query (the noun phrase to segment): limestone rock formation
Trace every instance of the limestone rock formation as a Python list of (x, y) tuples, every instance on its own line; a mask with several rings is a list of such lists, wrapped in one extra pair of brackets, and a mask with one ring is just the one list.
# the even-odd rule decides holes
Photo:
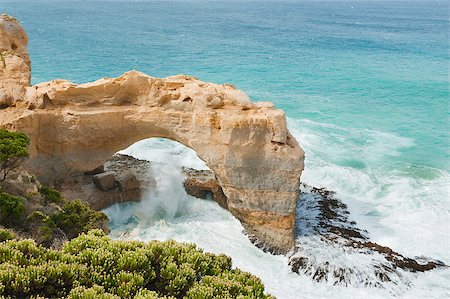
[(0, 17), (0, 108), (9, 106), (22, 98), (26, 87), (30, 86), (30, 76), (31, 72), (30, 61), (27, 49), (28, 38), (26, 33), (22, 28), (17, 20), (3, 13)]
[(134, 174), (130, 172), (125, 172), (120, 175), (116, 178), (117, 184), (120, 191), (127, 191), (137, 189), (139, 189), (140, 185), (140, 183)]
[(227, 199), (213, 172), (208, 170), (197, 170), (185, 167), (184, 167), (183, 171), (186, 176), (186, 179), (183, 184), (185, 189), (188, 194), (195, 197), (200, 198), (206, 199), (209, 194), (214, 201), (215, 201), (223, 208), (228, 209)]
[(288, 131), (284, 112), (274, 108), (272, 103), (251, 103), (247, 95), (229, 84), (221, 85), (203, 82), (193, 77), (182, 75), (164, 78), (155, 78), (136, 71), (130, 71), (117, 78), (104, 78), (91, 83), (77, 85), (65, 80), (56, 80), (29, 86), (29, 63), (26, 51), (26, 35), (15, 20), (3, 16), (0, 25), (0, 48), (9, 50), (12, 58), (7, 59), (0, 75), (0, 83), (3, 102), (0, 112), (0, 127), (27, 133), (31, 139), (29, 167), (43, 183), (49, 184), (93, 169), (117, 152), (144, 138), (161, 137), (177, 141), (186, 146), (192, 148), (214, 173), (227, 198), (227, 207), (243, 224), (249, 233), (273, 248), (282, 251), (290, 249), (294, 243), (295, 208), (299, 194), (300, 175), (303, 168), (304, 153), (293, 136)]

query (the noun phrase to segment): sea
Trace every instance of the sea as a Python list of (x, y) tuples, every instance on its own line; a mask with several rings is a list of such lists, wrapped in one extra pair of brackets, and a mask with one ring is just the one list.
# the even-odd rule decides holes
[[(336, 197), (349, 206), (350, 216), (360, 228), (367, 230), (372, 241), (388, 246), (406, 256), (427, 256), (450, 264), (450, 178), (449, 5), (450, 1), (359, 1), (193, 0), (156, 1), (144, 0), (0, 0), (0, 12), (6, 12), (20, 20), (29, 35), (29, 50), (32, 62), (32, 82), (37, 83), (62, 77), (76, 83), (88, 82), (103, 77), (117, 77), (131, 68), (158, 77), (187, 74), (208, 82), (229, 83), (246, 92), (253, 101), (270, 101), (286, 113), (289, 129), (306, 152), (305, 167), (301, 180), (310, 185), (336, 191)], [(261, 277), (268, 292), (281, 299), (302, 298), (450, 298), (450, 269), (443, 269), (422, 273), (404, 273), (409, 283), (386, 283), (386, 287), (367, 287), (356, 283), (345, 286), (335, 285), (331, 282), (316, 282), (309, 276), (292, 273), (285, 256), (266, 254), (251, 244), (238, 220), (213, 202), (189, 197), (182, 188), (181, 166), (208, 168), (192, 150), (177, 143), (161, 139), (149, 139), (138, 142), (121, 152), (151, 161), (158, 187), (148, 192), (140, 203), (115, 205), (105, 210), (111, 220), (111, 237), (121, 239), (171, 239), (195, 243), (206, 251), (229, 254), (233, 259), (233, 265)], [(328, 258), (350, 260), (357, 267), (366, 267), (370, 261), (330, 253)], [(334, 250), (325, 246), (316, 254), (326, 255)]]

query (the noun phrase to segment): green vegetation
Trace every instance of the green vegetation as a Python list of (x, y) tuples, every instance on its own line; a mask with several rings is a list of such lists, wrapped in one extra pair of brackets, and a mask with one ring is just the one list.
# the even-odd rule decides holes
[(29, 138), (23, 133), (17, 132), (10, 132), (4, 129), (0, 129), (0, 181), (5, 180), (9, 172), (19, 166), (29, 154), (28, 151)]
[(33, 240), (11, 240), (0, 243), (0, 295), (23, 298), (33, 296), (39, 296), (47, 298), (187, 298), (195, 299), (222, 298), (273, 298), (264, 293), (264, 287), (259, 279), (249, 273), (231, 269), (231, 259), (227, 256), (204, 253), (194, 245), (169, 241), (164, 242), (154, 241), (147, 243), (135, 241), (115, 241), (105, 236), (101, 230), (93, 230), (63, 244), (62, 250), (54, 250), (38, 245)]
[(99, 224), (108, 222), (108, 218), (104, 213), (93, 210), (85, 203), (79, 200), (65, 202), (62, 207), (62, 211), (58, 213), (52, 215), (51, 218), (56, 225), (66, 234), (69, 239), (71, 239), (78, 236), (80, 233), (87, 232), (92, 229), (99, 227)]
[(45, 186), (41, 186), (41, 187), (39, 190), (40, 194), (43, 195), (46, 200), (50, 202), (56, 203), (60, 203), (63, 201), (61, 196), (60, 192), (52, 188)]
[(27, 217), (29, 229), (32, 236), (41, 244), (45, 246), (51, 246), (55, 229), (57, 228), (51, 217), (47, 215), (40, 211), (35, 211)]
[(0, 228), (0, 242), (5, 242), (3, 241), (11, 240), (16, 238), (15, 234), (11, 231), (7, 229)]
[[(80, 233), (88, 231), (95, 228), (100, 228), (108, 232), (108, 218), (104, 213), (93, 210), (85, 203), (79, 200), (71, 201), (67, 201), (61, 197), (57, 190), (46, 188), (48, 189), (41, 188), (41, 194), (28, 194), (28, 198), (17, 197), (0, 190), (0, 226), (13, 229), (20, 232), (23, 235), (32, 237), (38, 243), (48, 247), (53, 245), (56, 238), (61, 242), (77, 237)], [(51, 190), (51, 193), (45, 192), (43, 193), (42, 190)]]
[[(7, 189), (15, 195), (0, 190), (0, 298), (59, 298), (82, 299), (110, 298), (163, 299), (262, 298), (274, 298), (264, 293), (264, 286), (258, 278), (248, 273), (233, 268), (229, 256), (204, 253), (193, 244), (154, 241), (147, 243), (135, 241), (114, 241), (106, 236), (108, 219), (104, 213), (93, 210), (85, 203), (79, 200), (66, 201), (57, 190), (44, 186), (39, 186), (39, 193), (35, 192), (39, 185), (32, 176), (22, 175), (22, 180), (11, 180), (18, 184), (28, 184), (30, 188)], [(28, 154), (29, 139), (24, 134), (5, 131), (0, 129), (0, 183), (5, 186), (4, 181), (11, 170), (15, 169)], [(18, 240), (17, 236), (34, 238)]]
[[(13, 229), (22, 236), (30, 236), (39, 244), (46, 246), (61, 246), (62, 242), (76, 237), (81, 233), (98, 227), (108, 232), (108, 218), (104, 213), (93, 210), (85, 203), (78, 201), (66, 201), (57, 190), (46, 186), (39, 186), (34, 177), (23, 171), (18, 171), (23, 180), (12, 181), (16, 186), (11, 189), (11, 181), (5, 181), (9, 172), (18, 167), (28, 154), (29, 139), (24, 133), (16, 132), (10, 132), (0, 128), (0, 229), (4, 227)], [(19, 190), (35, 190), (39, 187), (39, 193), (34, 193), (21, 194)], [(1, 186), (6, 186), (13, 195), (2, 190)], [(27, 185), (27, 188), (20, 188), (20, 184)]]
[(20, 223), (21, 218), (25, 212), (25, 208), (24, 199), (20, 197), (14, 196), (4, 192), (0, 191), (0, 223), (6, 227), (11, 227)]

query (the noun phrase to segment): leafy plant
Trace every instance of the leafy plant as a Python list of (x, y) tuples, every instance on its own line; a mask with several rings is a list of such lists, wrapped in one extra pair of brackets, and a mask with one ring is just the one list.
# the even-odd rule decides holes
[(59, 191), (57, 190), (43, 185), (39, 190), (40, 194), (43, 195), (46, 200), (55, 203), (61, 203), (63, 200)]
[(14, 196), (4, 192), (0, 191), (0, 224), (1, 224), (7, 227), (10, 227), (19, 222), (21, 217), (25, 213), (25, 208), (24, 199), (20, 197)]
[(14, 169), (20, 165), (29, 154), (28, 149), (29, 142), (29, 138), (23, 133), (17, 132), (10, 132), (4, 129), (0, 129), (0, 181), (5, 180), (10, 171)]
[(47, 215), (40, 211), (35, 211), (29, 215), (28, 215), (27, 219), (29, 222), (29, 226), (33, 233), (33, 237), (37, 240), (42, 244), (49, 246), (53, 238), (53, 234), (56, 228), (55, 224), (51, 217)]
[(5, 242), (3, 241), (11, 240), (16, 238), (15, 234), (11, 231), (7, 229), (1, 228), (0, 229), (0, 242)]
[(228, 256), (204, 253), (194, 245), (169, 241), (165, 242), (153, 241), (147, 243), (136, 241), (115, 241), (105, 236), (101, 230), (93, 230), (65, 243), (61, 250), (53, 250), (38, 245), (32, 240), (12, 240), (0, 243), (0, 295), (22, 298), (41, 296), (49, 298), (144, 298), (155, 299), (194, 298), (198, 299), (219, 298), (274, 298), (264, 293), (264, 287), (260, 280), (251, 274), (231, 268), (231, 260)]
[(108, 222), (108, 218), (104, 213), (96, 211), (90, 208), (86, 203), (79, 200), (65, 202), (62, 207), (62, 211), (51, 216), (51, 218), (58, 228), (62, 229), (69, 239), (77, 237), (80, 233), (87, 232), (92, 229), (97, 228), (103, 224)]

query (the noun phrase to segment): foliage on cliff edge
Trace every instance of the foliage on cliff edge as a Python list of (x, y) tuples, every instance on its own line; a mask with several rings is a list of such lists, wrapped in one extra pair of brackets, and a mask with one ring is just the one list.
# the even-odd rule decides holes
[(199, 298), (274, 298), (264, 293), (264, 286), (258, 278), (248, 273), (232, 268), (231, 258), (227, 256), (204, 253), (193, 244), (179, 243), (172, 241), (152, 241), (147, 243), (135, 241), (116, 241), (105, 236), (101, 230), (93, 230), (65, 243), (60, 250), (54, 250), (38, 245), (32, 240), (10, 240), (0, 243), (0, 295), (23, 298), (40, 296), (46, 298)]
[[(8, 228), (13, 230), (19, 235), (23, 237), (30, 237), (40, 244), (49, 247), (60, 247), (64, 241), (77, 237), (81, 233), (86, 232), (95, 228), (100, 228), (108, 233), (108, 218), (104, 213), (93, 210), (85, 203), (79, 200), (68, 201), (60, 197), (59, 192), (50, 188), (40, 188), (46, 191), (34, 194), (28, 194), (24, 197), (12, 195), (0, 190), (0, 227)], [(52, 195), (50, 199), (48, 197), (49, 191)], [(56, 197), (58, 203), (54, 202)]]
[(0, 181), (5, 180), (10, 171), (18, 167), (29, 154), (28, 151), (29, 138), (23, 133), (17, 132), (10, 132), (6, 130), (0, 128)]

